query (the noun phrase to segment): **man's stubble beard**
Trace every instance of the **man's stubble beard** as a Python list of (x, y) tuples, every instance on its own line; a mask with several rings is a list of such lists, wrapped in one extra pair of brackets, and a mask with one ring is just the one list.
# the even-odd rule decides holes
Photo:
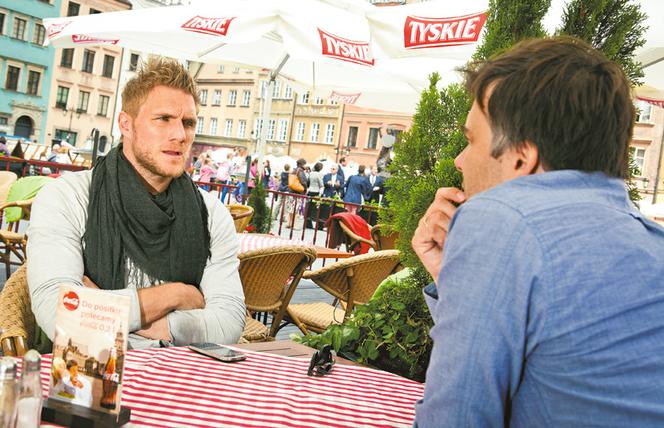
[[(142, 151), (138, 148), (136, 131), (134, 130), (132, 134), (132, 140), (134, 143), (132, 145), (134, 157), (141, 168), (142, 168), (157, 176), (164, 178), (177, 178), (183, 174), (184, 170), (184, 160), (181, 166), (180, 164), (179, 172), (175, 175), (160, 168), (158, 164), (148, 151)], [(183, 159), (187, 158), (189, 154), (183, 151)]]

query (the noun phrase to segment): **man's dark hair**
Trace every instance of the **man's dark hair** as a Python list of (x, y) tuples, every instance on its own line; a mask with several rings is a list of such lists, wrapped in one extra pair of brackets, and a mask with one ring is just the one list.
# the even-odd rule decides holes
[(364, 174), (365, 170), (365, 166), (363, 165), (359, 165), (358, 170), (358, 174)]
[[(575, 169), (588, 172), (601, 171), (610, 176), (624, 178), (628, 177), (628, 144), (632, 137), (635, 111), (631, 98), (630, 84), (620, 66), (581, 40), (570, 37), (527, 40), (516, 45), (510, 50), (484, 63), (476, 63), (463, 70), (466, 76), (466, 88), (488, 117), (494, 136), (492, 144), (492, 156), (497, 158), (509, 147), (517, 147), (531, 141), (537, 148), (541, 164), (545, 170)], [(486, 93), (490, 93), (488, 105), (484, 105)]]
[(339, 162), (340, 164), (346, 161), (346, 158), (345, 157), (341, 157), (339, 160)]
[(321, 162), (317, 162), (314, 166), (313, 170), (318, 172), (322, 170), (323, 168), (323, 164)]
[(290, 166), (289, 164), (285, 164), (283, 168), (285, 170), (283, 171), (288, 171), (290, 170)]

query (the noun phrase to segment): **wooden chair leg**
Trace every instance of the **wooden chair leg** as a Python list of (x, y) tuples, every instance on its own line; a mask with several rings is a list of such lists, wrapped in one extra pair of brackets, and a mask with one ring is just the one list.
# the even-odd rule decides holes
[(305, 324), (301, 322), (301, 320), (296, 316), (288, 309), (286, 309), (288, 316), (297, 326), (301, 331), (304, 335), (308, 334), (309, 332)]

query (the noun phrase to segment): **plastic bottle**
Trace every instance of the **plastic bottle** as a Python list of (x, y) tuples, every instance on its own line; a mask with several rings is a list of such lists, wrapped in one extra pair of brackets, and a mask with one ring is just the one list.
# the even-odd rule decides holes
[(16, 394), (17, 390), (16, 377), (16, 363), (14, 359), (10, 357), (3, 357), (0, 361), (0, 428), (14, 428), (16, 421)]
[(17, 425), (18, 427), (27, 428), (39, 427), (41, 418), (43, 394), (40, 375), (41, 363), (41, 356), (36, 350), (30, 350), (24, 355), (23, 362), (22, 376), (18, 384)]

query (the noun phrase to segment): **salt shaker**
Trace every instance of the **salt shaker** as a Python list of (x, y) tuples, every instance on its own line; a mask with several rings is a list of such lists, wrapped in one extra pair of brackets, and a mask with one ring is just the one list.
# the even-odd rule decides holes
[(10, 357), (3, 357), (0, 361), (0, 428), (14, 428), (16, 421), (16, 394), (17, 390), (16, 377), (16, 363), (14, 359)]
[(17, 419), (17, 426), (23, 428), (35, 428), (40, 426), (43, 395), (40, 375), (41, 363), (41, 356), (36, 350), (30, 350), (24, 355), (23, 360), (22, 376), (18, 384)]

